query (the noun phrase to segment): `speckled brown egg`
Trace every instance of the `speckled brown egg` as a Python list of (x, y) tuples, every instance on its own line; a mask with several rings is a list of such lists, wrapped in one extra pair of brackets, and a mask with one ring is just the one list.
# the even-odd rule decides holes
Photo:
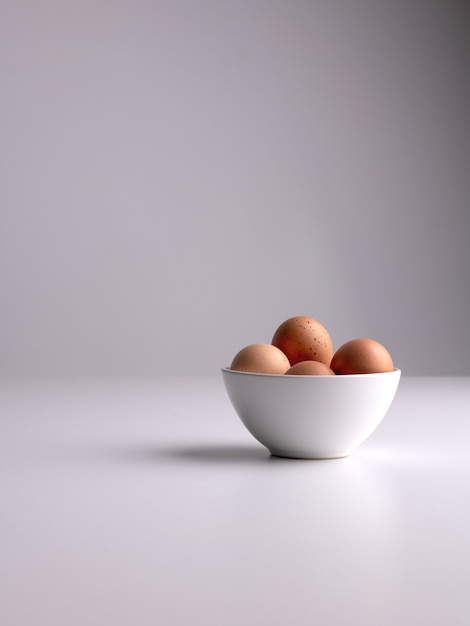
[(337, 374), (352, 374), (379, 373), (393, 371), (394, 367), (391, 356), (387, 349), (380, 343), (372, 339), (366, 338), (357, 338), (349, 341), (340, 346), (333, 356), (330, 366), (333, 371)]
[(318, 361), (309, 360), (299, 362), (292, 366), (286, 371), (285, 375), (297, 375), (318, 376), (335, 375), (335, 372), (329, 367), (323, 363)]
[(275, 332), (272, 340), (272, 344), (282, 350), (287, 356), (291, 364), (294, 365), (302, 361), (311, 360), (322, 362), (329, 367), (333, 352), (332, 341), (328, 332), (324, 326), (319, 322), (312, 318), (304, 316), (295, 316), (284, 321)]
[(255, 343), (242, 348), (235, 356), (229, 369), (245, 372), (272, 374), (284, 374), (290, 366), (288, 358), (280, 349), (271, 344), (261, 343)]

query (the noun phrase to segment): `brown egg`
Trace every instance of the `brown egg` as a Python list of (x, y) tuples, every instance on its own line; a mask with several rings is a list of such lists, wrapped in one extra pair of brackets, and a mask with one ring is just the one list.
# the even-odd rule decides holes
[(248, 345), (239, 351), (235, 356), (229, 369), (246, 372), (272, 374), (284, 374), (291, 365), (286, 355), (278, 348), (270, 344), (260, 343)]
[(285, 373), (287, 375), (301, 375), (316, 376), (335, 375), (335, 372), (326, 365), (318, 361), (308, 360), (299, 362), (289, 368)]
[(331, 361), (330, 368), (337, 374), (379, 373), (393, 371), (394, 367), (392, 359), (387, 349), (381, 344), (373, 339), (365, 338), (358, 338), (349, 341), (338, 348)]
[(272, 340), (272, 344), (282, 350), (287, 356), (292, 366), (300, 361), (312, 360), (322, 362), (329, 367), (333, 352), (332, 341), (328, 332), (324, 326), (319, 322), (312, 318), (304, 316), (295, 316), (283, 322), (275, 332)]

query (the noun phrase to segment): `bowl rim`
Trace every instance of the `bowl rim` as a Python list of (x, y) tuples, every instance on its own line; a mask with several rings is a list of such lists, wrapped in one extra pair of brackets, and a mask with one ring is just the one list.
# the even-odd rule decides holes
[(277, 379), (281, 378), (290, 379), (343, 379), (364, 378), (383, 377), (395, 375), (401, 375), (402, 371), (400, 368), (396, 367), (391, 371), (385, 372), (365, 373), (349, 374), (325, 375), (316, 375), (280, 374), (276, 374), (253, 372), (248, 372), (230, 369), (229, 365), (221, 368), (221, 372), (233, 375), (245, 376), (252, 377), (273, 378)]

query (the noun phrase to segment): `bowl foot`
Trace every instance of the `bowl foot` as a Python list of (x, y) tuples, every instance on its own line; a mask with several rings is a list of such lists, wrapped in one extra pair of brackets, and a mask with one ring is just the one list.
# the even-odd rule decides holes
[(270, 454), (277, 457), (294, 459), (303, 460), (329, 460), (345, 458), (350, 456), (350, 451), (346, 452), (338, 453), (313, 453), (313, 454), (291, 451), (284, 451), (273, 449), (269, 449)]

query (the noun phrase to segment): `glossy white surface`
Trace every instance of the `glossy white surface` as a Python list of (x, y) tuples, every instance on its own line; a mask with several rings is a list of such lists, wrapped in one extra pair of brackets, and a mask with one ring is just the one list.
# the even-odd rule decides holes
[(467, 626), (470, 613), (470, 453), (470, 378), (404, 378), (387, 416), (370, 438), (345, 459), (322, 461), (292, 460), (272, 457), (243, 427), (228, 400), (220, 375), (214, 378), (58, 383), (0, 382), (0, 624), (7, 626), (154, 626), (310, 625), (413, 626)]
[(386, 414), (395, 396), (401, 375), (401, 370), (378, 374), (363, 374), (343, 376), (320, 376), (274, 375), (243, 372), (222, 368), (222, 375), (228, 395), (237, 414), (250, 433), (274, 455), (283, 457), (313, 459), (330, 459), (348, 456), (359, 445), (363, 443), (377, 427)]

